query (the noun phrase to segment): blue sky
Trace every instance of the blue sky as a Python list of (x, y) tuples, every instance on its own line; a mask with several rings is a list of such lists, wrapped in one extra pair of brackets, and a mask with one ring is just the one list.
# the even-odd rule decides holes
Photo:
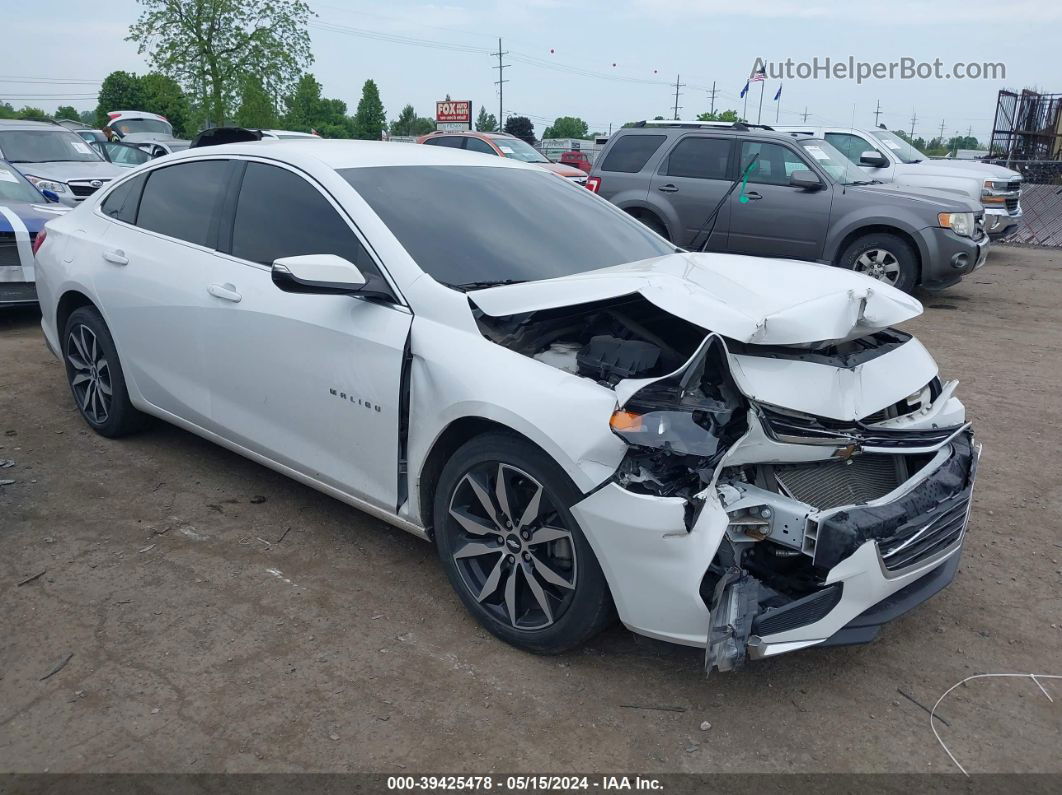
[[(317, 16), (310, 30), (316, 62), (311, 68), (328, 95), (345, 100), (353, 111), (364, 79), (375, 78), (390, 118), (409, 102), (425, 116), (446, 93), (498, 113), (493, 52), (499, 35), (508, 51), (504, 111), (531, 116), (539, 133), (558, 115), (578, 115), (598, 129), (656, 115), (671, 116), (676, 75), (681, 75), (680, 116), (688, 119), (709, 106), (706, 90), (717, 81), (716, 108), (742, 108), (738, 94), (757, 55), (770, 60), (826, 58), (889, 62), (907, 56), (923, 61), (1004, 62), (1008, 74), (1004, 80), (950, 80), (788, 81), (782, 90), (781, 122), (795, 123), (806, 107), (813, 122), (870, 126), (877, 100), (889, 127), (909, 129), (912, 114), (917, 114), (916, 135), (935, 136), (944, 120), (946, 136), (970, 128), (983, 141), (989, 136), (997, 89), (1031, 87), (1062, 93), (1062, 59), (1057, 58), (1062, 4), (968, 0), (961, 3), (766, 0), (731, 2), (716, 0), (451, 0), (447, 2), (310, 0)], [(136, 0), (56, 0), (25, 3), (7, 0), (0, 49), (0, 98), (17, 105), (94, 107), (98, 82), (113, 69), (147, 72), (148, 64), (123, 37), (139, 12)], [(768, 81), (763, 104), (763, 122), (774, 123), (776, 82)], [(749, 115), (755, 122), (760, 89), (750, 92)], [(30, 78), (85, 82), (26, 82)]]

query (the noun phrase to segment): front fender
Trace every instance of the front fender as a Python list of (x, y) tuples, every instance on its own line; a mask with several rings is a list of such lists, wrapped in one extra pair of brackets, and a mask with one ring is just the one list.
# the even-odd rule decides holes
[(925, 263), (931, 254), (921, 231), (929, 225), (928, 221), (917, 214), (901, 207), (894, 207), (891, 214), (885, 215), (874, 209), (858, 209), (844, 213), (833, 219), (824, 247), (823, 261), (834, 264), (842, 253), (842, 247), (851, 235), (862, 229), (883, 228), (897, 230), (912, 240), (917, 248), (921, 261)]

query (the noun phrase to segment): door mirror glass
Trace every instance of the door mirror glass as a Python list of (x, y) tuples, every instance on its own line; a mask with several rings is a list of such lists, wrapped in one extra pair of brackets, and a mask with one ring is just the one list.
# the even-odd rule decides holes
[(875, 150), (869, 150), (861, 153), (859, 159), (859, 164), (865, 166), (876, 168), (883, 168), (888, 166), (888, 159), (881, 153)]
[(332, 254), (313, 254), (280, 258), (274, 261), (271, 270), (273, 282), (282, 290), (289, 292), (324, 294), (344, 294), (357, 293), (366, 287), (366, 278), (354, 264), (343, 258)]
[(817, 190), (822, 187), (822, 183), (816, 174), (808, 170), (798, 170), (791, 173), (789, 179), (789, 185), (806, 190)]

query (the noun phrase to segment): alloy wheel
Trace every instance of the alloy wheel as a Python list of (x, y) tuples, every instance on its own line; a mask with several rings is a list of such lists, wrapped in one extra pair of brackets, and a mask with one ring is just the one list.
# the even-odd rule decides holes
[(555, 499), (537, 480), (524, 471), (504, 463), (493, 461), (474, 466), (459, 481), (450, 500), (449, 512), (453, 532), (452, 557), (468, 591), (494, 618), (518, 630), (541, 630), (555, 623), (571, 604), (576, 588), (576, 553), (574, 540)]
[(78, 405), (84, 415), (95, 424), (100, 425), (106, 422), (110, 413), (113, 393), (111, 371), (103, 349), (91, 328), (79, 323), (71, 329), (67, 339), (66, 356), (73, 369), (71, 376), (71, 386)]
[(859, 255), (854, 264), (854, 270), (891, 285), (895, 286), (899, 280), (901, 273), (899, 260), (890, 251), (880, 248), (871, 248)]

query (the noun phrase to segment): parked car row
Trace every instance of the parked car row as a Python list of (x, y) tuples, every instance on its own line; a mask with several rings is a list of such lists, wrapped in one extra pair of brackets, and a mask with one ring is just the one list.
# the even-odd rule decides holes
[[(838, 202), (837, 218), (895, 218), (906, 200), (911, 221), (940, 228), (924, 242), (980, 257), (976, 209), (958, 199), (913, 198), (857, 185), (849, 162), (822, 143), (744, 129), (711, 134), (671, 127), (625, 131), (607, 149), (594, 187), (640, 194), (680, 248), (617, 207), (543, 168), (539, 161), (467, 151), (475, 136), (455, 136), (461, 146), (337, 141), (249, 141), (190, 149), (124, 172), (34, 238), (43, 335), (65, 371), (75, 405), (88, 426), (107, 438), (135, 432), (151, 416), (169, 421), (434, 543), (460, 602), (494, 635), (525, 650), (550, 654), (580, 645), (617, 617), (636, 633), (705, 649), (706, 667), (722, 669), (807, 647), (868, 642), (880, 627), (947, 587), (959, 566), (979, 452), (962, 403), (918, 339), (891, 327), (920, 314), (920, 303), (885, 283), (824, 264), (696, 251), (698, 235), (719, 249), (775, 236), (805, 246), (804, 255), (843, 248), (831, 230), (803, 231)], [(715, 180), (722, 184), (691, 213), (671, 199)], [(735, 201), (704, 224), (704, 217), (729, 184)]]
[(0, 160), (0, 307), (35, 303), (37, 299), (35, 283), (35, 266), (33, 246), (46, 221), (66, 212), (68, 208), (58, 204), (58, 198), (51, 190), (43, 193), (8, 162)]
[[(634, 216), (663, 237), (686, 249), (789, 258), (834, 265), (860, 272), (908, 292), (919, 286), (936, 290), (953, 284), (985, 262), (989, 240), (984, 228), (985, 205), (962, 190), (912, 185), (909, 180), (886, 182), (866, 172), (824, 138), (775, 132), (772, 128), (735, 124), (671, 122), (643, 123), (617, 131), (594, 162), (587, 187)], [(870, 151), (858, 159), (872, 160)]]

